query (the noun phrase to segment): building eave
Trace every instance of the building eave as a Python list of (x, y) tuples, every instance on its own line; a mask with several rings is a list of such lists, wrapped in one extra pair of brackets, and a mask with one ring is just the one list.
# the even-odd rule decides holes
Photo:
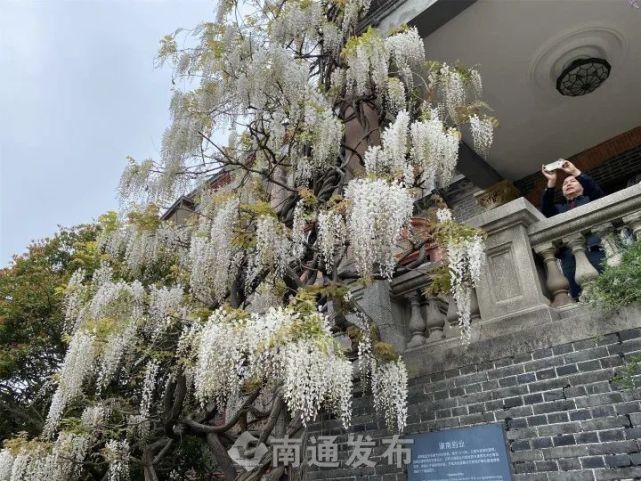
[(440, 27), (448, 22), (478, 0), (373, 0), (368, 14), (364, 20), (365, 25), (371, 25), (386, 30), (390, 30), (402, 24), (408, 24), (416, 27), (423, 38), (429, 35)]

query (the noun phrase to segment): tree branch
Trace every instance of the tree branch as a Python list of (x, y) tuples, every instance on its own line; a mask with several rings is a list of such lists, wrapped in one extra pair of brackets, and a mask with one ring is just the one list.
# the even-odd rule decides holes
[(273, 402), (271, 412), (265, 426), (261, 432), (258, 442), (258, 444), (266, 442), (267, 439), (273, 430), (277, 422), (282, 410), (283, 404), (283, 400), (281, 396), (282, 395), (278, 395)]
[(206, 436), (207, 442), (216, 460), (219, 464), (227, 481), (234, 481), (236, 477), (236, 471), (233, 465), (233, 463), (227, 451), (222, 444), (218, 436), (215, 432), (209, 432)]

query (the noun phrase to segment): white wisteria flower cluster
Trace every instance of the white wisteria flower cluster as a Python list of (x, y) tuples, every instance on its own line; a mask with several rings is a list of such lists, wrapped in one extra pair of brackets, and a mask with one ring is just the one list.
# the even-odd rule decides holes
[(169, 287), (165, 287), (151, 286), (149, 290), (149, 300), (147, 329), (151, 334), (152, 340), (158, 339), (167, 329), (170, 325), (174, 323), (176, 318), (186, 318), (187, 316), (183, 305), (184, 289), (179, 285)]
[[(238, 397), (241, 386), (249, 381), (261, 381), (276, 385), (283, 384), (283, 397), (290, 411), (299, 414), (304, 424), (314, 419), (321, 407), (326, 407), (336, 412), (346, 427), (350, 424), (351, 412), (351, 364), (334, 344), (328, 322), (320, 313), (301, 315), (290, 309), (273, 308), (264, 313), (254, 313), (248, 318), (236, 319), (222, 308), (214, 312), (202, 330), (192, 339), (197, 359), (194, 378), (196, 396), (203, 405), (212, 399), (223, 405), (230, 399)], [(300, 333), (297, 329), (306, 324), (310, 326), (310, 334)]]
[(129, 463), (129, 442), (126, 440), (119, 441), (117, 440), (111, 439), (105, 444), (106, 455), (110, 462), (107, 475), (109, 481), (128, 481), (130, 478)]
[(159, 364), (155, 359), (148, 362), (145, 372), (142, 388), (142, 392), (139, 410), (141, 416), (146, 418), (149, 416), (157, 381), (159, 369)]
[(195, 371), (195, 393), (201, 404), (205, 404), (208, 400), (214, 399), (221, 404), (237, 390), (244, 373), (244, 355), (245, 349), (244, 340), (242, 335), (243, 327), (240, 322), (228, 316), (224, 310), (220, 309), (214, 312), (198, 336), (197, 359), (198, 359)]
[(349, 31), (350, 28), (354, 27), (357, 22), (368, 10), (371, 4), (371, 0), (346, 0), (345, 5), (343, 16), (343, 21), (342, 25), (343, 31)]
[(94, 343), (95, 337), (79, 330), (74, 335), (69, 345), (65, 359), (59, 374), (58, 387), (54, 394), (46, 421), (44, 430), (45, 436), (52, 436), (58, 426), (66, 406), (81, 394), (83, 384), (88, 377), (93, 372), (97, 349)]
[(481, 155), (486, 158), (487, 158), (489, 150), (493, 142), (493, 125), (491, 120), (486, 117), (479, 117), (478, 115), (474, 115), (469, 118), (471, 132), (472, 132), (474, 148)]
[(332, 111), (331, 106), (309, 102), (305, 109), (304, 120), (311, 139), (312, 154), (308, 161), (313, 169), (324, 169), (331, 165), (333, 161), (339, 153), (343, 133), (342, 122)]
[(406, 90), (404, 85), (398, 78), (390, 77), (387, 83), (386, 102), (386, 106), (390, 113), (395, 114), (407, 108)]
[(344, 52), (348, 66), (346, 77), (348, 92), (358, 95), (362, 95), (368, 92), (376, 92), (384, 94), (390, 73), (397, 75), (404, 83), (404, 90), (411, 91), (413, 87), (412, 67), (417, 66), (425, 60), (425, 55), (423, 42), (416, 28), (412, 27), (383, 39), (374, 31), (369, 31), (358, 39), (356, 43), (348, 46)]
[(467, 94), (463, 77), (458, 70), (447, 65), (444, 65), (441, 70), (440, 75), (440, 80), (442, 85), (446, 111), (452, 121), (458, 124), (459, 118), (458, 109), (465, 105)]
[(306, 245), (307, 238), (306, 229), (307, 220), (305, 212), (305, 206), (303, 201), (299, 201), (295, 207), (294, 212), (291, 236), (291, 250), (293, 258), (299, 258), (303, 256)]
[(407, 111), (402, 110), (397, 116), (394, 122), (389, 125), (383, 132), (381, 138), (383, 150), (378, 147), (370, 147), (364, 158), (367, 173), (371, 175), (384, 176), (387, 172), (395, 179), (402, 179), (408, 184), (413, 183), (413, 177), (408, 170), (407, 162), (408, 142), (408, 131), (410, 119)]
[[(446, 187), (450, 183), (458, 159), (460, 134), (456, 128), (446, 126), (438, 116), (438, 109), (432, 109), (428, 120), (418, 120), (410, 124), (409, 114), (405, 110), (401, 110), (394, 121), (381, 133), (382, 146), (370, 146), (364, 154), (364, 162), (367, 174), (371, 176), (396, 179), (403, 182), (405, 186), (417, 185), (429, 191), (437, 187)], [(419, 178), (415, 179), (417, 173)]]
[(100, 402), (95, 405), (86, 407), (83, 411), (81, 417), (81, 424), (88, 430), (92, 431), (98, 429), (99, 427), (107, 422), (111, 413), (111, 407), (105, 403)]
[(396, 244), (401, 234), (401, 228), (409, 222), (413, 211), (413, 200), (408, 190), (398, 184), (379, 179), (372, 180), (358, 179), (350, 182), (346, 189), (345, 198), (350, 201), (350, 206), (347, 221), (347, 234), (358, 273), (365, 276), (372, 274), (374, 265), (378, 265), (378, 270), (381, 275), (391, 278), (396, 264), (395, 251)]
[(317, 221), (318, 227), (318, 247), (321, 254), (326, 265), (330, 268), (334, 267), (337, 250), (344, 244), (346, 237), (346, 228), (343, 216), (336, 212), (331, 210), (319, 212)]
[(293, 257), (291, 248), (292, 244), (283, 226), (275, 217), (268, 215), (263, 215), (257, 220), (256, 235), (256, 252), (255, 259), (257, 268), (267, 268), (271, 270), (279, 277), (283, 274)]
[(11, 453), (8, 448), (4, 448), (4, 449), (0, 451), (0, 481), (11, 481), (12, 469), (13, 469), (14, 457)]
[[(95, 271), (91, 281), (88, 285), (81, 285), (82, 272), (73, 275), (66, 293), (71, 299), (66, 301), (68, 319), (75, 327), (63, 364), (57, 376), (57, 385), (45, 424), (44, 434), (51, 438), (57, 429), (67, 406), (83, 394), (83, 386), (91, 380), (95, 380), (95, 391), (99, 397), (121, 370), (124, 357), (130, 353), (138, 341), (142, 324), (148, 327), (144, 330), (152, 341), (164, 333), (172, 316), (184, 317), (183, 292), (181, 286), (165, 287), (150, 286), (148, 292), (139, 281), (130, 282), (114, 281), (112, 269), (104, 265)], [(109, 409), (101, 403), (88, 408), (82, 413), (82, 422), (89, 427), (103, 423), (109, 415)], [(152, 378), (149, 378), (143, 390), (142, 411), (149, 408), (149, 400)], [(70, 307), (79, 303), (80, 296), (84, 298), (84, 308)]]
[(414, 163), (420, 167), (423, 174), (421, 184), (429, 190), (437, 186), (446, 187), (450, 182), (456, 166), (459, 151), (460, 133), (453, 127), (447, 128), (439, 117), (437, 110), (432, 110), (429, 120), (418, 121), (413, 123), (410, 128), (411, 144), (411, 155)]
[(77, 323), (81, 318), (81, 314), (83, 309), (84, 301), (83, 297), (88, 293), (83, 284), (85, 273), (83, 269), (77, 269), (72, 275), (68, 282), (65, 294), (64, 302), (65, 308), (65, 332), (73, 332), (78, 328)]
[(303, 340), (286, 345), (282, 355), (284, 367), (283, 377), (284, 391), (283, 397), (291, 411), (299, 413), (303, 424), (315, 419), (321, 407), (325, 404), (338, 414), (345, 428), (348, 428), (351, 420), (351, 404), (352, 392), (351, 388), (352, 366), (350, 361), (334, 355), (326, 355), (316, 342), (309, 340)]
[(386, 423), (389, 429), (397, 428), (399, 432), (404, 430), (406, 425), (407, 411), (407, 387), (408, 377), (406, 368), (404, 363), (400, 359), (396, 361), (377, 365), (374, 369), (371, 375), (372, 391), (374, 398), (374, 405), (376, 410), (385, 417)]
[(399, 76), (402, 78), (408, 90), (412, 90), (413, 84), (413, 80), (412, 67), (421, 64), (425, 59), (425, 53), (423, 41), (415, 27), (412, 27), (386, 38), (385, 45), (387, 49)]
[(54, 442), (48, 444), (35, 442), (33, 447), (22, 446), (15, 454), (7, 447), (0, 452), (0, 481), (40, 481), (44, 480), (59, 481), (68, 481), (72, 479), (77, 479), (82, 470), (82, 463), (85, 459), (89, 448), (89, 440), (85, 435), (62, 431)]
[(189, 254), (190, 271), (190, 285), (193, 291), (204, 301), (223, 300), (237, 272), (240, 258), (238, 250), (233, 245), (233, 229), (238, 217), (240, 200), (235, 196), (218, 206), (210, 223), (205, 225), (207, 232), (192, 236)]
[(183, 251), (182, 247), (188, 243), (188, 231), (184, 228), (176, 226), (170, 223), (164, 223), (155, 229), (143, 229), (138, 226), (129, 224), (115, 229), (109, 232), (104, 231), (98, 240), (99, 247), (114, 256), (122, 255), (128, 268), (136, 274), (147, 265), (165, 256), (169, 256)]
[[(451, 237), (445, 246), (447, 254), (451, 288), (451, 293), (456, 303), (460, 328), (461, 328), (462, 341), (466, 344), (471, 341), (471, 327), (470, 323), (473, 289), (477, 287), (480, 279), (482, 266), (485, 258), (485, 250), (484, 241), (481, 235), (476, 234), (471, 236)], [(451, 212), (447, 209), (440, 209), (437, 213), (437, 219), (441, 222), (452, 222)]]

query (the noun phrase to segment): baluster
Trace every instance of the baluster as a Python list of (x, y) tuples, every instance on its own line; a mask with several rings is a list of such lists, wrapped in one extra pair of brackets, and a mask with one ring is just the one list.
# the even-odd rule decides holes
[(604, 223), (594, 228), (593, 232), (600, 237), (602, 246), (606, 256), (606, 263), (610, 266), (615, 266), (620, 264), (621, 260), (621, 253), (616, 242), (615, 227), (610, 223)]
[(630, 227), (634, 235), (636, 240), (641, 240), (641, 213), (638, 212), (633, 214), (623, 217), (623, 221)]
[(543, 257), (546, 273), (546, 286), (552, 295), (552, 301), (551, 305), (554, 307), (560, 307), (568, 304), (572, 302), (569, 292), (569, 283), (567, 279), (564, 275), (555, 256), (555, 246), (551, 243), (540, 245), (534, 247), (535, 252)]
[(575, 277), (575, 281), (582, 286), (586, 283), (598, 277), (598, 272), (589, 261), (585, 252), (586, 246), (585, 238), (581, 233), (577, 233), (570, 236), (564, 240), (570, 247), (574, 255), (576, 264)]
[(435, 297), (429, 297), (427, 304), (427, 310), (426, 323), (428, 334), (427, 342), (430, 343), (443, 339), (444, 333), (445, 317), (440, 310), (438, 304), (439, 300)]
[(426, 325), (421, 310), (418, 290), (410, 294), (409, 299), (410, 297), (411, 313), (409, 323), (409, 329), (411, 334), (411, 338), (407, 345), (408, 348), (418, 347), (419, 346), (425, 344), (426, 340), (425, 333)]
[(449, 327), (446, 333), (446, 338), (455, 338), (460, 336), (460, 330), (458, 326), (458, 311), (456, 303), (454, 297), (450, 295), (449, 300), (448, 310), (446, 316), (446, 320)]

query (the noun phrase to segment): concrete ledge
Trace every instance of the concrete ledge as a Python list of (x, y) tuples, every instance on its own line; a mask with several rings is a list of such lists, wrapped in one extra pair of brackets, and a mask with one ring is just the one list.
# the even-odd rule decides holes
[[(467, 347), (462, 346), (459, 339), (449, 339), (406, 351), (404, 357), (410, 378), (460, 367), (531, 352), (536, 350), (604, 335), (624, 330), (641, 327), (641, 306), (635, 305), (611, 312), (598, 312), (586, 307), (577, 307), (572, 317), (531, 325), (526, 328), (476, 342)], [(510, 321), (505, 319), (506, 324)]]

